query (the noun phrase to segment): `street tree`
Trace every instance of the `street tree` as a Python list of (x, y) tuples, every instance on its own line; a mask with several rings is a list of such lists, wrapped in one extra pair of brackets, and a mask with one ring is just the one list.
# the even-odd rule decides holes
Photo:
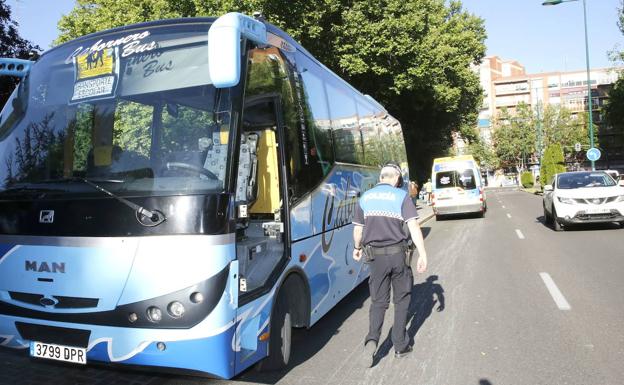
[(542, 186), (550, 184), (553, 176), (558, 173), (567, 171), (566, 170), (563, 150), (560, 144), (554, 143), (546, 147), (540, 169), (540, 178)]
[(496, 153), (492, 147), (486, 144), (483, 141), (479, 140), (468, 144), (468, 152), (472, 155), (482, 168), (492, 171), (498, 169), (500, 163)]
[[(17, 29), (18, 25), (11, 17), (11, 8), (7, 5), (5, 0), (0, 0), (0, 57), (27, 59), (31, 59), (31, 52), (39, 52), (40, 48), (20, 36)], [(19, 79), (14, 77), (1, 76), (0, 79), (0, 105), (2, 107), (18, 83)]]
[[(585, 112), (574, 114), (567, 108), (556, 105), (548, 105), (544, 110), (541, 121), (543, 136), (543, 149), (551, 144), (557, 143), (561, 145), (568, 160), (571, 160), (576, 154), (573, 150), (575, 144), (580, 143), (584, 148), (588, 148), (589, 144), (589, 135), (587, 113)], [(594, 130), (594, 143), (598, 144), (597, 130)]]
[(250, 14), (260, 10), (267, 21), (285, 30), (322, 62), (343, 78), (384, 105), (403, 125), (410, 164), (414, 174), (423, 179), (431, 166), (432, 158), (446, 152), (451, 142), (451, 132), (467, 125), (476, 124), (476, 113), (483, 98), (478, 76), (469, 66), (479, 62), (485, 54), (484, 41), (486, 37), (483, 20), (463, 10), (460, 0), (325, 0), (321, 1), (293, 0), (286, 7), (282, 0), (216, 0), (209, 2), (198, 0), (78, 0), (74, 9), (59, 22), (60, 35), (58, 43), (89, 33), (126, 24), (166, 18), (213, 15), (217, 16), (234, 10)]
[(525, 103), (520, 103), (513, 114), (509, 109), (504, 108), (495, 120), (494, 125), (493, 136), (494, 150), (499, 160), (502, 167), (511, 168), (515, 168), (518, 172), (526, 168), (527, 162), (534, 154), (536, 150), (536, 131), (531, 107)]
[[(522, 168), (526, 161), (532, 158), (539, 158), (538, 149), (538, 135), (541, 135), (541, 149), (545, 148), (552, 144), (559, 144), (565, 152), (566, 158), (570, 161), (577, 155), (573, 150), (575, 143), (580, 143), (586, 149), (589, 143), (587, 116), (584, 112), (574, 114), (568, 109), (559, 105), (546, 105), (540, 115), (528, 105), (520, 103), (513, 114), (508, 109), (504, 109), (495, 121), (494, 128), (494, 149), (503, 167), (515, 167)], [(597, 136), (595, 135), (594, 139), (597, 144)]]
[[(620, 76), (613, 86), (609, 93), (609, 97), (606, 106), (604, 107), (605, 119), (605, 123), (624, 135), (624, 76)], [(618, 10), (618, 27), (624, 36), (624, 0), (621, 0)], [(624, 62), (624, 51), (615, 51), (610, 53), (613, 61), (620, 64)]]

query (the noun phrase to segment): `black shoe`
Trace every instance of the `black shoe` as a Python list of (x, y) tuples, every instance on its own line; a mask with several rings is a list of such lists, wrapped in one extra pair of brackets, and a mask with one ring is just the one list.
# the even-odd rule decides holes
[(401, 351), (395, 351), (395, 358), (402, 358), (408, 355), (413, 350), (412, 346), (408, 345), (406, 348)]
[(377, 344), (375, 340), (370, 340), (365, 343), (364, 348), (364, 365), (367, 369), (368, 368), (372, 367), (374, 359), (374, 356), (377, 348)]

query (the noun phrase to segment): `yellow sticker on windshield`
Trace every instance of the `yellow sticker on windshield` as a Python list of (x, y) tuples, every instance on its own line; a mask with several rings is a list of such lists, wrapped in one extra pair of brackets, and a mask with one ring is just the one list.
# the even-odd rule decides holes
[(83, 102), (89, 100), (100, 99), (114, 97), (118, 81), (119, 65), (118, 52), (117, 48), (90, 50), (86, 53), (76, 55), (73, 59), (75, 74), (74, 91), (69, 103)]
[(86, 54), (77, 56), (76, 58), (77, 80), (113, 74), (115, 66), (115, 57), (113, 49), (107, 49), (103, 50), (95, 51)]

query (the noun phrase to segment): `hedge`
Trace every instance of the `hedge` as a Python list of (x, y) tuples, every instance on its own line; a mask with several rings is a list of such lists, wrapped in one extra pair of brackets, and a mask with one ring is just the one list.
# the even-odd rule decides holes
[(524, 188), (530, 188), (534, 186), (534, 181), (532, 172), (528, 171), (526, 171), (521, 174), (521, 183)]

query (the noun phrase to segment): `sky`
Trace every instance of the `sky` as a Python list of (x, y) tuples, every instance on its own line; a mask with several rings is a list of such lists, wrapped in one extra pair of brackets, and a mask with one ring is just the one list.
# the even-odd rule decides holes
[[(541, 6), (542, 0), (461, 0), (465, 10), (484, 19), (488, 37), (486, 41), (487, 55), (495, 55), (507, 60), (515, 60), (524, 65), (527, 73), (584, 70), (586, 66), (583, 8), (583, 1), (568, 2), (553, 6)], [(586, 0), (590, 68), (602, 68), (614, 66), (608, 59), (608, 51), (616, 50), (624, 50), (624, 37), (617, 26), (618, 16), (617, 8), (621, 6), (621, 0)]]
[[(515, 60), (524, 65), (528, 73), (581, 70), (586, 69), (583, 12), (583, 1), (566, 2), (555, 6), (541, 6), (542, 0), (461, 0), (465, 10), (484, 19), (487, 35), (487, 55), (496, 55), (506, 60)], [(52, 42), (58, 35), (57, 24), (61, 16), (70, 12), (74, 4), (74, 0), (6, 0), (12, 9), (13, 17), (19, 24), (20, 35), (45, 49), (50, 48)], [(586, 0), (588, 19), (588, 35), (590, 54), (590, 67), (595, 68), (611, 67), (612, 63), (608, 60), (608, 50), (624, 50), (624, 38), (617, 25), (617, 8), (621, 6), (621, 0)]]

